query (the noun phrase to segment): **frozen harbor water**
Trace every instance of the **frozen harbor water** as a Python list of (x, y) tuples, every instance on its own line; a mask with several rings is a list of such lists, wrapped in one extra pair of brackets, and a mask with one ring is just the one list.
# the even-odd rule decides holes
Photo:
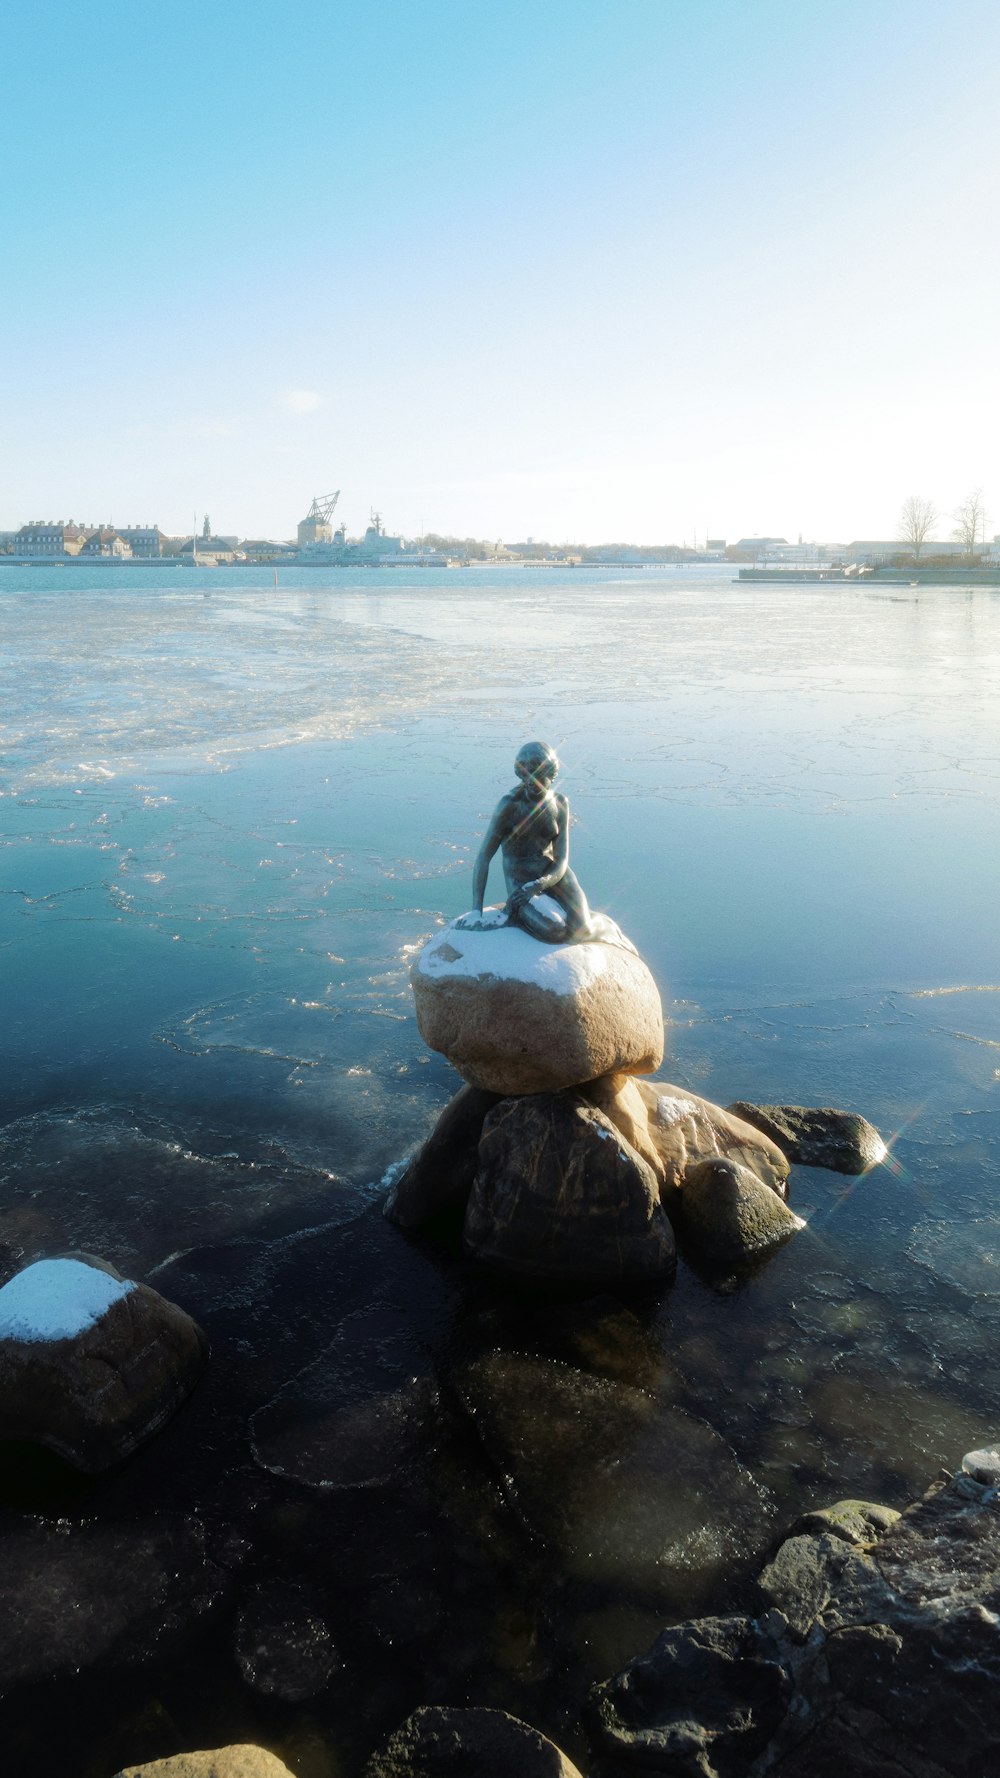
[[(0, 1285), (26, 1261), (81, 1247), (172, 1297), (203, 1322), (214, 1351), (205, 1381), (171, 1426), (117, 1475), (79, 1483), (23, 1454), (3, 1478), (4, 1588), (18, 1632), (0, 1651), (0, 1716), (14, 1771), (38, 1770), (38, 1736), (67, 1778), (189, 1746), (259, 1738), (300, 1756), (327, 1742), (347, 1778), (379, 1738), (419, 1702), (499, 1704), (543, 1728), (585, 1764), (578, 1700), (673, 1617), (716, 1601), (803, 1504), (859, 1493), (898, 1504), (970, 1448), (994, 1444), (1000, 1412), (997, 1169), (1000, 1158), (999, 601), (984, 590), (734, 586), (726, 571), (350, 574), (214, 572), (0, 570), (2, 745), (0, 944), (5, 991), (0, 1080)], [(385, 1170), (425, 1135), (456, 1081), (417, 1036), (405, 967), (417, 944), (468, 905), (472, 856), (520, 742), (537, 735), (559, 747), (575, 817), (573, 851), (593, 902), (618, 918), (662, 984), (671, 1020), (663, 1077), (708, 1098), (836, 1104), (862, 1112), (893, 1138), (891, 1163), (861, 1181), (795, 1168), (791, 1201), (809, 1227), (739, 1291), (721, 1295), (684, 1268), (664, 1295), (527, 1309), (382, 1225), (377, 1204)]]

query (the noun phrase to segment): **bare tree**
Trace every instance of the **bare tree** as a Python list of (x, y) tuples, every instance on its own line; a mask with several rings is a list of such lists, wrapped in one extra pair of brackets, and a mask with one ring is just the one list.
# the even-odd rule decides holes
[(922, 547), (937, 520), (938, 516), (931, 499), (914, 494), (904, 501), (900, 513), (898, 531), (899, 540), (911, 549), (915, 559), (919, 559)]
[(980, 487), (969, 494), (952, 515), (956, 521), (956, 528), (952, 534), (955, 539), (961, 542), (965, 554), (970, 557), (974, 556), (977, 544), (984, 538), (986, 519), (986, 512)]

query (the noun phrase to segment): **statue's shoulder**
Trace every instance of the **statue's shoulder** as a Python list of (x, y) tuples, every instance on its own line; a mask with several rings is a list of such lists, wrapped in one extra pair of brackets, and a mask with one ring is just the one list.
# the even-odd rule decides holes
[(519, 797), (518, 788), (515, 788), (501, 796), (494, 811), (493, 822), (502, 826), (518, 818), (519, 804)]

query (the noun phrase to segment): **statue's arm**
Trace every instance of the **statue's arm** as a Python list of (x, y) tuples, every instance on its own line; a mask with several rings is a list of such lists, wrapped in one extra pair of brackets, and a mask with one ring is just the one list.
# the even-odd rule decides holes
[(506, 799), (502, 799), (494, 812), (476, 860), (473, 878), (473, 907), (478, 913), (482, 911), (486, 892), (490, 863), (502, 843), (506, 830)]

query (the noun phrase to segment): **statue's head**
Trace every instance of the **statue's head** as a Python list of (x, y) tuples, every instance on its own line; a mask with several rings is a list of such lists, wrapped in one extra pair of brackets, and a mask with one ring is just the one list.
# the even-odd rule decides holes
[(529, 787), (540, 793), (549, 788), (559, 772), (559, 761), (554, 749), (538, 741), (531, 741), (520, 748), (515, 760), (515, 769), (519, 778)]

